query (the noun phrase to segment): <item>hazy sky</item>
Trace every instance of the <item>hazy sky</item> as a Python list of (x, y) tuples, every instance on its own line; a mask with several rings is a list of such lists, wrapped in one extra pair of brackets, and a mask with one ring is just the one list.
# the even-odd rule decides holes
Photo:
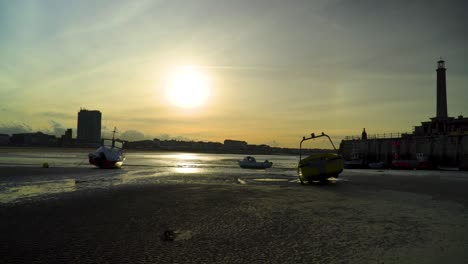
[[(137, 137), (180, 137), (197, 140), (222, 142), (225, 138), (296, 148), (302, 136), (314, 132), (326, 131), (337, 141), (347, 135), (360, 134), (364, 126), (370, 135), (375, 133), (411, 131), (414, 126), (435, 116), (436, 86), (436, 62), (441, 55), (446, 60), (449, 115), (468, 114), (468, 21), (466, 1), (399, 1), (347, 0), (339, 1), (287, 0), (235, 0), (73, 1), (18, 1), (0, 0), (0, 133), (23, 130), (59, 131), (63, 128), (76, 128), (77, 113), (81, 107), (102, 110), (103, 124), (108, 129), (116, 126), (127, 135)], [(175, 107), (167, 99), (163, 88), (172, 69), (180, 65), (197, 65), (213, 81), (208, 103), (190, 110)]]

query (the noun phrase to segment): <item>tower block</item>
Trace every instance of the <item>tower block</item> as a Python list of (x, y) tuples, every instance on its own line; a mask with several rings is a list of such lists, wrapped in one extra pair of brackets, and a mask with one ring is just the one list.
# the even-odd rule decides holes
[(446, 80), (446, 74), (445, 61), (443, 60), (439, 60), (438, 62), (437, 75), (437, 113), (436, 118), (439, 119), (446, 119), (448, 118), (447, 107), (447, 101)]

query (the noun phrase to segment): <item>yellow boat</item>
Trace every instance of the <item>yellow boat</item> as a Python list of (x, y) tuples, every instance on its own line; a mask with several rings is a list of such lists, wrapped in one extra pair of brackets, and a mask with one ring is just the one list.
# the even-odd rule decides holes
[[(304, 184), (305, 181), (309, 182), (316, 181), (325, 181), (331, 178), (337, 178), (339, 174), (343, 171), (344, 165), (343, 157), (339, 155), (334, 145), (329, 136), (322, 132), (320, 136), (316, 136), (313, 132), (309, 138), (303, 137), (300, 143), (300, 148), (298, 168), (298, 173), (301, 184)], [(320, 138), (321, 137), (327, 137), (332, 145), (334, 149), (334, 153), (328, 153), (314, 154), (302, 159), (302, 142), (312, 139)]]

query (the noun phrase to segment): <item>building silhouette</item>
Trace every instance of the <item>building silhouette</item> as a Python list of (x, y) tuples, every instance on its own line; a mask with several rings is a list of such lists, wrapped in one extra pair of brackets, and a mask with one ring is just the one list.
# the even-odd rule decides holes
[(436, 118), (439, 119), (445, 119), (448, 117), (447, 104), (446, 80), (446, 72), (445, 63), (442, 59), (438, 61), (437, 76), (437, 101)]
[(414, 127), (414, 131), (410, 133), (398, 134), (368, 135), (359, 139), (359, 137), (347, 137), (340, 143), (340, 151), (345, 160), (352, 160), (355, 153), (362, 161), (362, 165), (365, 166), (370, 163), (379, 162), (383, 162), (389, 165), (394, 161), (408, 161), (408, 164), (414, 161), (419, 161), (414, 164), (425, 164), (421, 161), (427, 161), (430, 167), (434, 168), (447, 166), (452, 167), (457, 167), (463, 170), (468, 170), (468, 118), (461, 115), (457, 117), (452, 117), (448, 116), (445, 60), (440, 59), (437, 63), (436, 102), (436, 116), (431, 118)]
[(65, 131), (64, 135), (62, 135), (60, 139), (62, 147), (63, 146), (69, 146), (73, 144), (72, 131), (72, 130), (73, 129), (69, 128)]
[(40, 132), (37, 132), (33, 133), (24, 133), (12, 134), (11, 138), (10, 139), (10, 144), (16, 146), (44, 146), (44, 147), (48, 146), (52, 147), (53, 146), (58, 146), (58, 139), (53, 135), (43, 134), (45, 133)]
[(7, 134), (0, 134), (0, 146), (3, 145), (8, 145), (10, 142), (10, 136)]
[(77, 142), (82, 145), (84, 144), (89, 145), (93, 145), (100, 144), (101, 138), (101, 123), (102, 115), (100, 111), (96, 110), (91, 110), (81, 109), (78, 113), (77, 136)]
[(448, 116), (447, 103), (446, 73), (445, 61), (441, 59), (437, 63), (438, 66), (436, 70), (437, 72), (437, 80), (436, 93), (437, 97), (436, 112), (436, 117), (430, 118), (431, 121), (421, 122), (421, 126), (416, 126), (413, 133), (415, 135), (421, 136), (442, 135), (463, 135), (468, 133), (468, 118), (461, 116), (461, 115), (456, 118)]

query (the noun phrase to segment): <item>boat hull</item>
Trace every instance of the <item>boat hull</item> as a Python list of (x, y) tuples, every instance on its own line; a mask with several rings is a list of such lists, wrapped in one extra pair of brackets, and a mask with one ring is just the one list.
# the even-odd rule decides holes
[(347, 160), (345, 161), (344, 162), (344, 167), (347, 169), (357, 169), (366, 167), (364, 165), (364, 164), (363, 160)]
[(326, 154), (320, 154), (312, 155), (304, 159), (299, 162), (298, 169), (299, 175), (301, 182), (306, 181), (319, 181), (326, 180), (333, 177), (337, 178), (339, 174), (343, 171), (344, 166), (343, 159), (340, 155), (331, 153)]
[(272, 162), (254, 162), (256, 163), (248, 162), (244, 162), (240, 161), (239, 164), (239, 165), (241, 168), (252, 169), (264, 169), (272, 167)]
[(121, 168), (124, 160), (118, 160), (116, 161), (108, 160), (105, 158), (104, 158), (90, 154), (89, 157), (89, 162), (90, 164), (102, 169), (116, 169)]

